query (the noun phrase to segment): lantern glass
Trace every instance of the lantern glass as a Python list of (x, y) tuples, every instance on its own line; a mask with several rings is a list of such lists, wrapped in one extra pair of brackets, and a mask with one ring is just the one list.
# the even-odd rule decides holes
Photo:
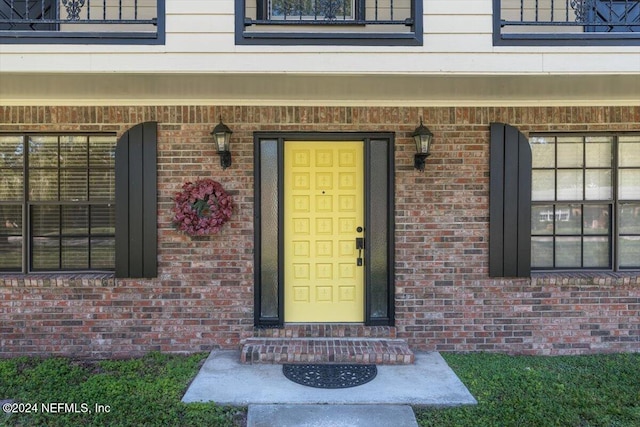
[(214, 135), (214, 139), (217, 147), (217, 151), (220, 152), (229, 151), (229, 149), (230, 133), (222, 132), (215, 132)]
[(417, 153), (422, 154), (429, 154), (430, 146), (432, 135), (430, 134), (420, 134), (413, 136), (416, 144), (416, 149)]

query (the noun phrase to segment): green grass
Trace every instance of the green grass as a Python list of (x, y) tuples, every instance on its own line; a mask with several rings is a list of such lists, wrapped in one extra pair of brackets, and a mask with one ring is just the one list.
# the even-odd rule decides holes
[(585, 427), (600, 426), (619, 427), (624, 426), (635, 427), (640, 426), (640, 354), (626, 354), (561, 357), (548, 357), (510, 356), (484, 353), (470, 354), (456, 354), (442, 353), (445, 359), (478, 401), (478, 405), (446, 409), (416, 409), (416, 415), (420, 426), (516, 426), (521, 427), (536, 426), (566, 426)]
[[(15, 426), (164, 426), (234, 426), (234, 418), (242, 418), (244, 409), (220, 407), (212, 403), (183, 404), (179, 401), (207, 355), (201, 354), (182, 356), (151, 353), (143, 358), (120, 361), (103, 361), (90, 363), (60, 358), (39, 359), (31, 358), (19, 358), (0, 361), (0, 400), (10, 398), (26, 404), (36, 404), (39, 413), (12, 415), (7, 418), (0, 412), (0, 425)], [(43, 413), (41, 403), (76, 403), (77, 407), (62, 408), (62, 412), (91, 411), (84, 413)], [(96, 413), (96, 404), (102, 405), (110, 412)]]
[[(444, 357), (478, 401), (478, 405), (453, 408), (414, 408), (420, 426), (518, 426), (633, 427), (640, 426), (640, 354), (625, 354), (565, 357), (530, 357), (483, 353), (465, 354), (442, 353)], [(22, 403), (67, 403), (86, 404), (90, 413), (23, 414), (7, 417), (0, 412), (0, 425), (17, 426), (225, 426), (242, 425), (246, 408), (219, 407), (213, 403), (182, 404), (180, 400), (207, 354), (184, 356), (151, 353), (143, 358), (120, 361), (83, 362), (60, 358), (20, 358), (0, 360), (0, 400), (10, 398)], [(95, 413), (95, 404), (108, 405), (109, 413)]]

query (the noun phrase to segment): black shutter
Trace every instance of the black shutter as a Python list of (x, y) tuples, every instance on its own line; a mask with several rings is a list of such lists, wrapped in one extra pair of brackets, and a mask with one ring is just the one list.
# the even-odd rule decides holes
[(531, 151), (527, 138), (514, 127), (501, 123), (491, 123), (490, 167), (490, 199), (489, 276), (494, 277), (530, 277), (531, 237), (531, 176), (532, 160)]
[(56, 20), (56, 3), (51, 0), (0, 0), (0, 19), (8, 19), (15, 22), (9, 23), (0, 23), (0, 30), (7, 31), (46, 31), (44, 30), (55, 31), (58, 25), (50, 23), (39, 23), (35, 22), (21, 23), (22, 20)]
[(157, 276), (157, 197), (156, 170), (157, 122), (146, 122), (137, 125), (125, 132), (117, 142), (115, 168), (116, 180), (116, 278), (149, 278)]
[(599, 24), (611, 24), (609, 25), (591, 25), (585, 26), (585, 31), (590, 32), (640, 32), (640, 1), (636, 0), (596, 0), (588, 14), (587, 18), (590, 23)]

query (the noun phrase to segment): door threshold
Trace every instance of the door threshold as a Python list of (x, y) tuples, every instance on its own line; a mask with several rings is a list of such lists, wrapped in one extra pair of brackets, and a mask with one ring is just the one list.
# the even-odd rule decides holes
[(290, 326), (307, 326), (326, 325), (335, 326), (339, 325), (352, 326), (365, 326), (364, 322), (285, 322), (284, 325), (285, 327)]
[(279, 337), (284, 338), (396, 338), (396, 330), (395, 326), (367, 326), (363, 323), (286, 323), (282, 326), (269, 328), (255, 328), (253, 335), (254, 337), (273, 338)]

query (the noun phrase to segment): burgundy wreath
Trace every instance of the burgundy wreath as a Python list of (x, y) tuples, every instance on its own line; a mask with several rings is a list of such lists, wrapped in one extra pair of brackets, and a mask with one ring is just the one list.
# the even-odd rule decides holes
[(179, 230), (193, 236), (198, 235), (205, 235), (219, 232), (223, 224), (231, 218), (233, 204), (231, 196), (225, 192), (221, 184), (208, 178), (198, 180), (194, 183), (190, 182), (183, 183), (182, 192), (176, 194), (175, 199), (173, 222)]

